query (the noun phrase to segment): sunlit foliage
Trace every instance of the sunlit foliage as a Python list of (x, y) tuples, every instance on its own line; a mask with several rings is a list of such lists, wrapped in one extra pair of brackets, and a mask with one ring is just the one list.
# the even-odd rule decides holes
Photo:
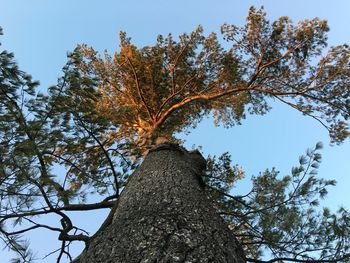
[[(72, 241), (89, 241), (89, 235), (67, 215), (67, 211), (82, 211), (112, 207), (126, 183), (129, 175), (159, 138), (179, 143), (178, 132), (191, 130), (205, 115), (212, 114), (216, 124), (231, 127), (242, 122), (247, 114), (266, 114), (275, 101), (284, 103), (316, 120), (329, 131), (332, 142), (341, 143), (349, 136), (347, 120), (349, 116), (350, 48), (346, 45), (327, 48), (327, 22), (321, 19), (305, 20), (295, 24), (285, 16), (272, 23), (267, 20), (264, 9), (250, 8), (245, 26), (222, 25), (221, 34), (206, 34), (201, 26), (190, 34), (159, 36), (154, 45), (141, 48), (135, 46), (124, 32), (120, 33), (120, 47), (113, 56), (107, 53), (101, 55), (91, 47), (81, 44), (70, 54), (57, 85), (41, 92), (36, 81), (18, 68), (12, 53), (1, 51), (0, 56), (0, 240), (19, 255), (18, 262), (31, 262), (32, 255), (21, 235), (29, 231), (41, 228), (56, 232), (62, 244), (57, 253), (57, 263), (65, 256), (71, 259), (68, 248)], [(245, 177), (241, 167), (231, 165), (231, 157), (227, 153), (219, 157), (208, 157), (207, 173), (204, 177), (208, 192), (222, 215), (244, 247), (249, 262), (263, 262), (269, 256), (272, 262), (349, 262), (349, 241), (350, 221), (349, 212), (342, 207), (335, 215), (330, 210), (317, 208), (319, 202), (335, 182), (317, 178), (316, 173), (320, 159), (319, 144), (300, 159), (300, 164), (287, 176), (280, 176), (276, 169), (268, 169), (252, 179), (253, 189), (244, 196), (232, 195), (235, 183)], [(58, 219), (56, 225), (42, 224), (37, 219), (53, 213)], [(90, 204), (86, 201), (92, 195), (101, 197), (101, 202)]]
[(268, 22), (264, 10), (251, 8), (248, 15), (246, 25), (240, 28), (233, 25), (224, 24), (221, 29), (222, 38), (215, 33), (205, 35), (201, 26), (189, 34), (184, 34), (175, 39), (172, 35), (158, 37), (154, 45), (141, 48), (136, 47), (124, 32), (120, 33), (120, 50), (113, 55), (105, 53), (102, 57), (93, 48), (80, 44), (71, 55), (69, 72), (73, 72), (76, 79), (67, 85), (73, 88), (93, 90), (101, 97), (96, 102), (96, 108), (99, 114), (106, 117), (119, 127), (118, 134), (129, 137), (129, 140), (143, 146), (147, 143), (152, 144), (152, 137), (162, 136), (172, 140), (175, 133), (196, 125), (201, 118), (209, 113), (213, 114), (217, 123), (230, 127), (240, 122), (246, 114), (263, 114), (268, 111), (271, 100), (278, 100), (319, 121), (328, 129), (333, 142), (342, 142), (348, 135), (346, 120), (349, 116), (349, 62), (350, 50), (347, 45), (333, 46), (325, 53), (328, 28), (326, 21), (317, 18), (303, 21), (295, 25), (285, 16), (272, 23)]

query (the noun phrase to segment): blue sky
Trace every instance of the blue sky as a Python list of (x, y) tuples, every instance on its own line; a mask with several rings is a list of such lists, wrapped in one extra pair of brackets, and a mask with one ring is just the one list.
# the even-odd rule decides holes
[[(327, 1), (323, 0), (255, 1), (211, 0), (181, 0), (175, 1), (153, 0), (146, 1), (90, 0), (0, 0), (0, 22), (5, 34), (1, 39), (4, 48), (14, 52), (21, 69), (31, 74), (35, 79), (40, 80), (43, 89), (56, 83), (57, 78), (61, 75), (61, 69), (66, 61), (66, 54), (79, 43), (85, 43), (101, 51), (106, 49), (112, 52), (118, 47), (118, 32), (124, 30), (138, 46), (152, 45), (158, 34), (166, 34), (170, 32), (176, 35), (193, 30), (200, 23), (206, 32), (219, 31), (220, 25), (226, 22), (243, 26), (249, 7), (253, 5), (259, 7), (263, 5), (271, 20), (286, 15), (295, 21), (307, 18), (319, 17), (327, 19), (330, 26), (329, 41), (330, 45), (350, 43), (350, 1), (344, 0)], [(339, 146), (330, 146), (327, 131), (316, 122), (283, 105), (275, 104), (271, 112), (264, 116), (249, 116), (241, 125), (231, 129), (215, 128), (210, 119), (203, 121), (196, 130), (186, 137), (186, 146), (201, 145), (205, 154), (218, 154), (228, 151), (232, 154), (234, 163), (238, 163), (245, 169), (247, 178), (267, 168), (276, 167), (284, 174), (289, 173), (291, 167), (297, 164), (298, 156), (304, 153), (307, 148), (312, 147), (319, 141), (324, 142), (323, 159), (319, 173), (320, 177), (337, 179), (338, 184), (330, 193), (324, 204), (336, 210), (341, 204), (350, 209), (350, 200), (348, 191), (350, 184), (350, 140)], [(39, 250), (38, 257), (40, 258), (58, 246), (53, 237), (43, 232), (31, 235), (34, 250)], [(105, 214), (100, 211), (90, 217), (84, 215), (84, 220), (92, 231), (98, 227)], [(0, 262), (8, 262), (10, 253), (1, 250)], [(250, 184), (246, 182), (238, 185), (238, 193), (247, 190)], [(55, 258), (51, 257), (37, 262), (53, 262)], [(79, 215), (76, 220), (83, 220)]]

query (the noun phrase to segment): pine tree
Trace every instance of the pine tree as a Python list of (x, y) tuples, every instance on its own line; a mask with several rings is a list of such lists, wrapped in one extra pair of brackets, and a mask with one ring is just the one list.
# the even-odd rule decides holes
[[(317, 121), (328, 130), (332, 142), (340, 144), (349, 136), (347, 121), (349, 116), (350, 50), (348, 45), (331, 46), (326, 53), (328, 24), (320, 19), (304, 20), (295, 25), (288, 17), (283, 17), (272, 23), (267, 20), (264, 9), (250, 8), (245, 27), (224, 24), (221, 29), (222, 40), (214, 32), (206, 36), (200, 26), (193, 32), (175, 38), (171, 35), (158, 37), (155, 45), (137, 48), (123, 31), (120, 35), (120, 49), (112, 56), (106, 53), (102, 56), (91, 47), (80, 45), (69, 55), (63, 74), (57, 85), (42, 93), (30, 76), (19, 70), (11, 53), (3, 50), (0, 54), (0, 237), (7, 246), (18, 253), (20, 262), (29, 262), (32, 254), (21, 238), (25, 232), (40, 228), (56, 232), (63, 245), (58, 253), (57, 263), (65, 256), (72, 260), (68, 248), (71, 242), (82, 241), (87, 245), (78, 262), (97, 262), (91, 255), (99, 255), (100, 262), (108, 262), (107, 254), (112, 248), (115, 262), (140, 261), (145, 254), (145, 259), (175, 262), (197, 261), (200, 254), (204, 262), (233, 262), (232, 256), (238, 261), (264, 262), (262, 254), (269, 250), (272, 258), (269, 262), (348, 262), (350, 250), (350, 213), (342, 207), (335, 215), (327, 209), (317, 209), (318, 200), (327, 194), (327, 187), (336, 183), (318, 178), (316, 174), (320, 159), (320, 144), (300, 158), (298, 166), (292, 169), (291, 175), (281, 177), (275, 169), (267, 170), (253, 178), (253, 189), (245, 196), (237, 196), (230, 192), (234, 183), (243, 177), (243, 173), (238, 166), (232, 166), (229, 153), (207, 159), (206, 170), (193, 164), (193, 155), (177, 145), (176, 133), (194, 128), (203, 117), (212, 114), (216, 123), (231, 127), (242, 122), (247, 114), (266, 114), (274, 101), (284, 103)], [(67, 211), (81, 211), (112, 207), (110, 215), (97, 233), (91, 237), (68, 217)], [(194, 224), (199, 214), (208, 227), (199, 234), (208, 237), (210, 231), (220, 233), (202, 249), (198, 244), (199, 237), (193, 233), (203, 226)], [(160, 238), (132, 244), (132, 229), (147, 229), (144, 236)], [(59, 225), (53, 226), (38, 223), (37, 217), (55, 213), (60, 219)], [(104, 198), (100, 203), (88, 204), (86, 200), (90, 194), (97, 194)], [(158, 222), (160, 229), (138, 228), (143, 219), (147, 227)], [(152, 198), (159, 206), (146, 203), (146, 196), (153, 193)], [(96, 242), (113, 233), (102, 246), (103, 252)], [(166, 200), (165, 195), (174, 200), (180, 195), (179, 205)], [(215, 203), (215, 210), (226, 222), (215, 216), (210, 202)], [(193, 207), (196, 202), (200, 208), (196, 218)], [(178, 215), (170, 218), (170, 212), (158, 217), (168, 209)], [(59, 165), (64, 171), (63, 177), (55, 171)], [(231, 248), (218, 249), (220, 241)], [(118, 240), (117, 244), (107, 244), (111, 240)], [(152, 174), (160, 174), (157, 181)], [(123, 235), (117, 236), (119, 228)]]

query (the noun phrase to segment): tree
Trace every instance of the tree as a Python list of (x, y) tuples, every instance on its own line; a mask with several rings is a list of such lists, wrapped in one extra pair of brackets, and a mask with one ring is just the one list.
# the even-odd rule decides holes
[(204, 185), (201, 181), (201, 174), (205, 168), (206, 162), (199, 152), (189, 152), (174, 144), (161, 144), (149, 153), (140, 167), (134, 172), (120, 197), (111, 216), (114, 218), (98, 231), (87, 245), (83, 253), (73, 262), (149, 262), (233, 262), (245, 262), (244, 253), (229, 229), (208, 201), (203, 189)]
[[(223, 25), (221, 31), (225, 43), (219, 40), (216, 33), (205, 36), (200, 26), (190, 34), (183, 34), (176, 40), (171, 36), (159, 36), (154, 46), (141, 48), (135, 47), (123, 31), (120, 35), (120, 50), (112, 56), (105, 53), (103, 57), (90, 47), (81, 44), (70, 54), (59, 83), (43, 94), (36, 90), (37, 84), (26, 74), (18, 69), (12, 54), (4, 51), (0, 55), (1, 70), (0, 113), (0, 151), (1, 205), (0, 236), (7, 246), (18, 252), (22, 261), (29, 261), (31, 256), (27, 247), (21, 243), (21, 234), (41, 227), (56, 232), (62, 243), (57, 262), (65, 255), (70, 258), (68, 247), (72, 241), (83, 241), (89, 245), (98, 235), (91, 238), (68, 217), (66, 211), (78, 211), (115, 207), (99, 232), (100, 233), (120, 216), (125, 216), (125, 209), (118, 210), (118, 204), (129, 188), (138, 190), (132, 186), (135, 175), (129, 176), (158, 141), (179, 143), (175, 133), (193, 128), (203, 117), (212, 112), (216, 123), (231, 127), (241, 122), (247, 114), (266, 114), (274, 100), (282, 102), (320, 122), (329, 132), (332, 142), (341, 143), (349, 136), (347, 121), (349, 114), (350, 48), (346, 45), (332, 47), (325, 53), (328, 28), (326, 21), (317, 19), (300, 21), (296, 26), (285, 16), (272, 23), (268, 23), (264, 10), (251, 8), (245, 26)], [(247, 262), (265, 262), (261, 256), (267, 249), (273, 258), (267, 262), (349, 262), (350, 214), (343, 207), (334, 215), (327, 209), (316, 209), (318, 199), (326, 195), (328, 186), (335, 183), (315, 177), (320, 157), (320, 144), (306, 154), (288, 176), (280, 177), (275, 169), (267, 170), (254, 178), (252, 191), (244, 196), (236, 196), (230, 193), (233, 185), (243, 174), (238, 166), (232, 166), (229, 154), (208, 158), (206, 174), (197, 186), (205, 185), (206, 192), (243, 247)], [(59, 218), (61, 226), (51, 226), (39, 223), (36, 217), (55, 213)], [(87, 204), (86, 200), (91, 193), (101, 195), (104, 199), (99, 203)], [(56, 173), (57, 165), (64, 169), (63, 177)], [(159, 193), (167, 189), (164, 183)], [(11, 222), (16, 226), (10, 229)]]

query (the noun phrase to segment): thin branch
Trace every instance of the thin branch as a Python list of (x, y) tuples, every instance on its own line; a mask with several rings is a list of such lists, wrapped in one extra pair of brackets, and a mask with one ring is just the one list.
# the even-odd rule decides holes
[[(56, 105), (56, 103), (55, 103), (57, 99), (57, 96), (56, 98), (53, 102), (51, 107), (47, 112), (45, 118), (44, 117), (36, 132), (33, 137), (35, 138), (39, 132), (39, 131), (45, 123), (46, 121), (50, 116), (50, 115), (54, 109)], [(64, 76), (63, 81), (63, 82), (60, 88), (59, 93), (60, 95), (63, 91), (64, 87), (66, 83), (66, 79)]]
[(279, 96), (275, 95), (274, 97), (281, 101), (282, 102), (295, 109), (296, 109), (306, 115), (310, 117), (311, 117), (317, 121), (324, 127), (329, 131), (330, 131), (329, 127), (323, 122), (320, 119), (313, 115), (309, 113), (304, 111), (299, 108), (294, 104), (287, 101), (283, 99)]
[(287, 50), (287, 52), (286, 52), (281, 56), (262, 65), (263, 53), (258, 60), (258, 64), (256, 68), (255, 72), (252, 76), (249, 82), (248, 81), (248, 86), (251, 86), (257, 78), (265, 69), (278, 62), (290, 55), (292, 53), (304, 43), (302, 42), (296, 46)]
[(148, 106), (142, 93), (140, 84), (138, 76), (136, 70), (129, 57), (126, 57), (128, 62), (130, 65), (132, 69), (134, 77), (136, 83), (136, 87), (138, 92), (139, 97), (140, 97), (143, 104), (146, 109), (149, 116), (152, 121), (154, 121), (154, 118)]
[(192, 80), (195, 79), (196, 75), (194, 75), (187, 80), (186, 81), (179, 90), (167, 97), (160, 106), (156, 115), (156, 120), (157, 120), (163, 109), (168, 102), (177, 95), (181, 93)]
[(116, 194), (119, 195), (119, 187), (118, 176), (113, 163), (109, 155), (107, 150), (105, 149), (103, 145), (94, 133), (87, 128), (83, 121), (77, 113), (77, 117), (80, 123), (84, 129), (97, 143), (100, 147), (104, 154), (108, 162), (114, 178), (115, 182), (116, 190)]
[(89, 177), (89, 175), (85, 172), (78, 166), (74, 163), (68, 159), (63, 157), (60, 155), (55, 154), (53, 150), (53, 152), (44, 151), (43, 153), (45, 156), (45, 154), (53, 156), (65, 162), (73, 167), (86, 176)]
[(4, 239), (1, 235), (0, 238), (3, 240), (7, 247), (11, 247), (22, 259), (24, 263), (27, 262), (28, 262), (27, 259), (26, 254), (23, 254), (23, 251), (18, 247), (17, 242), (12, 239), (5, 234), (6, 239), (5, 237)]
[(33, 216), (46, 214), (53, 213), (57, 211), (86, 211), (100, 209), (111, 208), (115, 205), (115, 201), (108, 201), (109, 200), (118, 197), (115, 195), (110, 197), (107, 201), (107, 198), (101, 202), (97, 203), (87, 204), (70, 204), (66, 206), (54, 208), (55, 209), (44, 209), (44, 207), (42, 211), (35, 211), (37, 210), (21, 213), (17, 213), (6, 215), (0, 217), (1, 219), (0, 223), (4, 223), (3, 222), (8, 219), (29, 216)]
[(104, 80), (108, 86), (109, 84), (111, 88), (118, 91), (120, 93), (124, 95), (126, 95), (126, 93), (119, 88), (113, 84), (107, 79)]
[(19, 230), (18, 231), (8, 232), (0, 228), (0, 232), (6, 235), (10, 236), (15, 235), (22, 234), (29, 231), (39, 228), (45, 228), (50, 230), (53, 231), (61, 232), (62, 230), (58, 228), (51, 227), (46, 225), (38, 224), (34, 225), (34, 226)]
[[(16, 118), (19, 124), (23, 127), (24, 131), (28, 138), (40, 163), (41, 179), (49, 181), (52, 186), (54, 187), (57, 192), (57, 193), (62, 199), (64, 203), (68, 203), (68, 201), (65, 196), (64, 191), (60, 184), (51, 179), (47, 170), (45, 162), (43, 158), (43, 155), (39, 150), (36, 143), (35, 138), (32, 134), (27, 124), (27, 122), (24, 116), (22, 111), (18, 105), (16, 101), (7, 94), (3, 92), (3, 93), (8, 99), (13, 106), (17, 109), (18, 113), (17, 115), (12, 109), (11, 112)], [(44, 198), (46, 202), (50, 207), (49, 203), (49, 199), (48, 199), (44, 197)], [(46, 195), (45, 191), (39, 190), (43, 193)], [(28, 177), (28, 179), (33, 181), (32, 179)], [(37, 181), (33, 184), (37, 185)]]
[(171, 66), (172, 83), (172, 95), (175, 95), (175, 87), (176, 83), (175, 78), (175, 69), (177, 65), (178, 61), (183, 54), (186, 49), (187, 48), (189, 43), (187, 42), (176, 57), (174, 62), (170, 64)]
[(245, 86), (243, 87), (232, 87), (234, 88), (224, 90), (224, 91), (212, 94), (201, 94), (188, 97), (177, 103), (171, 106), (168, 110), (163, 113), (157, 121), (154, 126), (159, 127), (169, 116), (171, 114), (178, 109), (194, 101), (201, 100), (211, 100), (219, 98), (234, 93), (239, 93), (239, 92), (252, 90), (255, 88), (253, 87), (249, 87)]
[(64, 253), (65, 249), (65, 245), (66, 241), (64, 240), (63, 239), (61, 246), (59, 256), (57, 257), (57, 261), (55, 262), (59, 263)]
[(245, 206), (246, 207), (247, 207), (252, 210), (254, 210), (254, 208), (250, 206), (245, 202), (243, 201), (238, 197), (231, 195), (220, 190), (214, 187), (208, 185), (206, 186), (215, 191), (216, 191), (221, 194), (232, 199)]

